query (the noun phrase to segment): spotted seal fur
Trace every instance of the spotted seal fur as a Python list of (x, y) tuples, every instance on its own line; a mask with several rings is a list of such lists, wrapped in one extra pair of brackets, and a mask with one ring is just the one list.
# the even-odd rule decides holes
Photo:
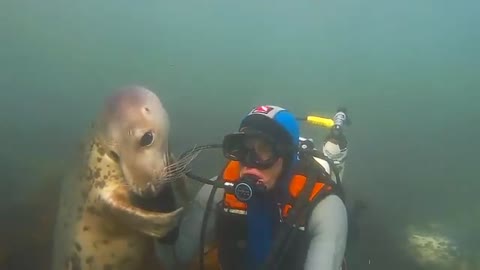
[(186, 200), (183, 171), (192, 156), (175, 161), (169, 151), (169, 117), (160, 100), (152, 91), (140, 86), (132, 86), (121, 89), (107, 99), (104, 109), (96, 121), (79, 162), (75, 164), (75, 169), (62, 183), (59, 208), (55, 227), (52, 270), (83, 270), (87, 269), (104, 270), (131, 270), (150, 269), (146, 264), (154, 256), (153, 245), (154, 238), (160, 238), (165, 236), (177, 227), (183, 208), (180, 204), (170, 204), (169, 210), (164, 207), (165, 196), (171, 193), (177, 198)]

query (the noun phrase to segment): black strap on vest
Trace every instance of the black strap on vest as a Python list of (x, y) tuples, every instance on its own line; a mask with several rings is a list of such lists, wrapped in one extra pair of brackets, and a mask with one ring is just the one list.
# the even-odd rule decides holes
[[(204, 254), (205, 242), (206, 232), (208, 221), (209, 216), (211, 211), (210, 208), (212, 206), (214, 199), (215, 194), (218, 187), (214, 184), (211, 191), (206, 205), (201, 226), (200, 241), (199, 250), (199, 268), (200, 270), (204, 270)], [(227, 166), (226, 164), (221, 174), (217, 175), (215, 182), (219, 183), (219, 182), (223, 180), (223, 178), (224, 172)]]
[[(278, 269), (284, 258), (290, 243), (292, 242), (298, 232), (298, 227), (300, 224), (300, 218), (302, 214), (307, 214), (308, 208), (313, 208), (311, 203), (309, 202), (309, 198), (318, 179), (329, 179), (328, 175), (322, 166), (316, 163), (314, 159), (310, 156), (303, 157), (305, 171), (307, 180), (305, 186), (298, 197), (294, 202), (284, 222), (289, 226), (281, 226), (277, 237), (273, 244), (271, 253), (268, 257), (266, 262), (260, 269)], [(323, 198), (330, 193), (326, 189), (322, 189), (315, 200), (316, 202), (321, 201), (316, 199), (323, 196)], [(333, 189), (336, 186), (332, 185)]]

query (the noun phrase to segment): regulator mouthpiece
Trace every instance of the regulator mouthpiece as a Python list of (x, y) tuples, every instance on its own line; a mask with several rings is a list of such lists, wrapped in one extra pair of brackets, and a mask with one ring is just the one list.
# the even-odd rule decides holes
[(266, 191), (266, 187), (263, 183), (259, 183), (260, 178), (257, 176), (248, 174), (240, 178), (238, 182), (234, 187), (234, 193), (236, 197), (239, 201), (246, 202), (247, 202), (253, 198), (253, 197), (263, 193)]

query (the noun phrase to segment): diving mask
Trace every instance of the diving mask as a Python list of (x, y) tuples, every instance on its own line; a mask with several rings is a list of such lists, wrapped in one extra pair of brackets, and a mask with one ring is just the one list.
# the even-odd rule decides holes
[(276, 161), (282, 156), (282, 152), (280, 148), (273, 138), (261, 132), (253, 131), (244, 131), (231, 134), (225, 136), (223, 142), (223, 152), (225, 157), (230, 160), (239, 161), (243, 166), (260, 169), (267, 169), (273, 166)]

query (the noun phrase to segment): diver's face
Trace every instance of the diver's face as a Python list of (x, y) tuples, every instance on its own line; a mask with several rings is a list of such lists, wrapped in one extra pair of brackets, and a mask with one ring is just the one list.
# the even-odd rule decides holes
[[(246, 166), (242, 164), (240, 166), (240, 176), (247, 174), (251, 174), (259, 177), (259, 182), (263, 183), (267, 190), (271, 190), (275, 185), (279, 178), (282, 171), (283, 165), (284, 162), (282, 158), (278, 158), (270, 168), (264, 169), (255, 168)], [(263, 159), (267, 159), (272, 156), (273, 149), (269, 144), (265, 144), (262, 140), (257, 140), (253, 139), (251, 140), (247, 140), (246, 144), (250, 149), (254, 149), (259, 158)]]
[(271, 190), (275, 185), (281, 173), (283, 164), (283, 159), (279, 158), (271, 168), (262, 170), (260, 169), (243, 166), (241, 164), (240, 172), (240, 176), (243, 176), (245, 174), (250, 174), (260, 177), (259, 182), (263, 183), (266, 187), (267, 190)]

